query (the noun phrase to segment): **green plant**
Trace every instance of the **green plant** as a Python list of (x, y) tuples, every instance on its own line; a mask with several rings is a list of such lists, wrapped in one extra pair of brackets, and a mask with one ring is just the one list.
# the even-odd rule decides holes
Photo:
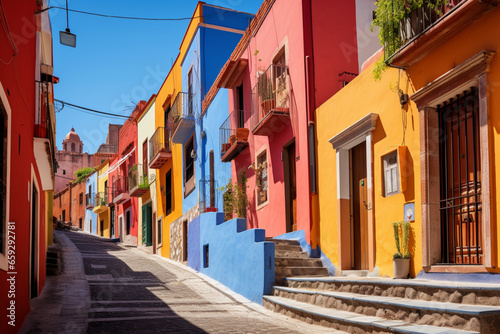
[[(410, 222), (406, 221), (397, 221), (392, 223), (395, 241), (397, 252), (393, 255), (393, 259), (411, 259), (411, 254), (409, 250), (409, 241), (411, 230)], [(402, 244), (399, 242), (402, 238)]]
[(85, 181), (87, 176), (91, 174), (95, 171), (95, 169), (90, 167), (84, 167), (86, 168), (79, 169), (74, 173), (75, 179), (74, 183), (78, 183), (79, 184)]
[[(403, 42), (406, 42), (406, 38), (407, 28), (401, 28), (400, 23), (405, 17), (409, 17), (413, 11), (424, 6), (436, 15), (441, 16), (443, 6), (449, 3), (449, 0), (377, 0), (375, 14), (375, 18), (372, 22), (371, 29), (373, 32), (374, 27), (379, 27), (379, 31), (378, 35), (380, 43), (384, 48), (384, 53), (388, 55), (394, 54)], [(385, 70), (389, 60), (383, 58), (376, 62), (375, 66), (372, 72), (376, 80), (380, 79), (381, 75)]]
[(148, 177), (143, 177), (142, 180), (142, 182), (138, 184), (138, 188), (141, 189), (149, 189), (149, 182), (147, 178)]
[(227, 185), (219, 188), (218, 190), (223, 192), (223, 207), (225, 215), (225, 220), (232, 219), (235, 214), (239, 218), (246, 218), (246, 211), (248, 204), (248, 197), (246, 192), (247, 186), (247, 179), (245, 175), (242, 175), (240, 183), (233, 184), (232, 179), (230, 179)]

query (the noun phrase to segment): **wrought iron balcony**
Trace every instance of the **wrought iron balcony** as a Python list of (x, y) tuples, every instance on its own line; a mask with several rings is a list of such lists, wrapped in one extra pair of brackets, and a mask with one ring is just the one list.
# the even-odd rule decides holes
[(149, 168), (158, 169), (162, 167), (172, 156), (171, 152), (170, 139), (170, 131), (168, 127), (159, 127), (152, 136), (149, 140)]
[(220, 196), (220, 192), (218, 189), (217, 181), (214, 179), (212, 187), (209, 179), (203, 179), (199, 181), (199, 207), (200, 213), (213, 212), (217, 212), (217, 208), (218, 198)]
[(108, 204), (107, 193), (105, 192), (101, 192), (94, 194), (94, 205), (93, 212), (98, 213), (100, 213), (105, 211), (108, 209), (107, 204)]
[(94, 207), (94, 194), (92, 193), (88, 193), (85, 195), (85, 199), (86, 209), (89, 209)]
[(232, 160), (245, 149), (248, 145), (249, 128), (245, 125), (247, 124), (251, 114), (248, 112), (240, 110), (234, 110), (222, 124), (219, 129), (221, 149), (221, 162), (228, 162)]
[[(459, 5), (465, 2), (465, 0), (452, 0), (445, 4), (437, 6), (437, 0), (424, 0), (421, 7), (412, 9), (407, 8), (404, 1), (393, 0), (391, 10), (387, 11), (387, 27), (381, 27), (385, 42), (384, 45), (384, 60), (390, 61), (407, 45), (429, 30)], [(405, 13), (402, 18), (397, 21), (397, 17), (404, 11)]]
[(280, 131), (289, 123), (290, 117), (290, 90), (291, 86), (290, 81), (288, 67), (284, 65), (271, 65), (265, 72), (260, 74), (254, 87), (252, 93), (252, 99), (253, 103), (251, 119), (251, 127), (253, 135), (260, 135), (269, 136), (276, 132)]
[(127, 179), (123, 177), (119, 178), (113, 182), (112, 194), (113, 192), (113, 203), (118, 204), (130, 199), (130, 196), (128, 192), (127, 183)]
[(141, 164), (137, 164), (129, 168), (128, 176), (129, 180), (129, 192), (130, 196), (135, 197), (140, 197), (146, 193), (149, 189), (148, 171), (148, 167)]
[(169, 123), (172, 124), (172, 143), (184, 143), (191, 133), (194, 128), (195, 124), (195, 111), (194, 94), (190, 94), (185, 92), (179, 92), (176, 97), (172, 105), (172, 108), (169, 115)]

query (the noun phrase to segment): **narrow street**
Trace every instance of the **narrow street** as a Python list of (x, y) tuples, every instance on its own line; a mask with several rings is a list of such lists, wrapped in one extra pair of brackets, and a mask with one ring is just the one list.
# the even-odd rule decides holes
[(203, 278), (182, 265), (144, 252), (135, 248), (128, 248), (106, 239), (79, 232), (67, 232), (55, 231), (55, 239), (61, 247), (62, 271), (61, 275), (47, 277), (47, 284), (40, 297), (32, 301), (33, 310), (27, 320), (21, 332), (68, 333), (269, 333), (333, 333), (331, 329), (306, 324), (279, 314), (274, 313), (231, 292), (216, 282)]

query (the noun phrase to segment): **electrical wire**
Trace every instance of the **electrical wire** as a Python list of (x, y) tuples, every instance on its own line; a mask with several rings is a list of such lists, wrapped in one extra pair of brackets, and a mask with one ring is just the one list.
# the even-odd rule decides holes
[(15, 56), (17, 56), (18, 52), (17, 46), (16, 46), (10, 33), (10, 30), (8, 26), (7, 20), (5, 16), (5, 13), (2, 1), (0, 0), (0, 6), (2, 18), (2, 27), (5, 32), (8, 36), (13, 48), (14, 53), (11, 57), (11, 59), (7, 62), (1, 59), (0, 60), (3, 64), (8, 65), (11, 63)]
[(80, 111), (84, 110), (88, 112), (105, 115), (109, 116), (125, 118), (129, 119), (132, 117), (122, 115), (105, 112), (92, 109), (63, 101), (61, 100), (55, 99), (53, 100), (63, 104), (63, 109), (65, 105), (79, 109), (81, 109)]
[(124, 16), (110, 15), (90, 12), (82, 11), (81, 10), (67, 9), (63, 7), (55, 6), (51, 6), (38, 12), (36, 13), (40, 13), (42, 12), (53, 8), (65, 10), (77, 13), (96, 16), (104, 17), (109, 18), (124, 19), (135, 20), (158, 21), (175, 21), (190, 20), (194, 18), (198, 18), (202, 16), (193, 17), (177, 18), (154, 18), (134, 17)]

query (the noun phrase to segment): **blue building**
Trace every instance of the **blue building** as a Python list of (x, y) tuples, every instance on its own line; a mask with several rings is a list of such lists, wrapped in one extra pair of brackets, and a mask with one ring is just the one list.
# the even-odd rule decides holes
[[(178, 93), (173, 103), (169, 116), (169, 121), (172, 127), (172, 142), (182, 145), (183, 174), (182, 187), (183, 196), (182, 201), (183, 215), (171, 224), (170, 228), (171, 250), (173, 246), (172, 241), (181, 238), (185, 226), (201, 213), (208, 211), (222, 211), (222, 195), (217, 190), (215, 198), (210, 201), (210, 151), (214, 152), (214, 188), (216, 189), (227, 184), (231, 174), (231, 163), (221, 163), (220, 154), (219, 129), (220, 125), (227, 117), (229, 108), (227, 90), (220, 90), (212, 104), (212, 108), (201, 114), (202, 102), (226, 62), (248, 27), (253, 15), (213, 6), (203, 4), (203, 22), (199, 24), (181, 63), (182, 73), (182, 92)], [(182, 262), (182, 258), (175, 258), (175, 254), (183, 254), (183, 252), (171, 252), (171, 258)]]
[(93, 212), (94, 203), (94, 199), (95, 193), (97, 189), (97, 172), (90, 174), (86, 179), (86, 187), (85, 196), (86, 200), (85, 203), (86, 207), (85, 212), (85, 216), (84, 231), (93, 234), (98, 235), (97, 224), (97, 214)]

